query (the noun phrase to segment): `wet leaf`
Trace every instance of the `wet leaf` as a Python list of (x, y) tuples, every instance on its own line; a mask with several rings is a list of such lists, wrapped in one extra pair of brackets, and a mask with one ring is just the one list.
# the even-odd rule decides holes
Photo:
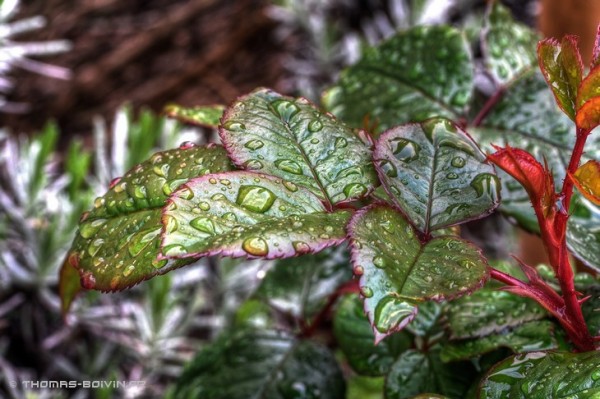
[(461, 296), (481, 286), (488, 276), (488, 266), (479, 249), (467, 242), (453, 236), (437, 237), (424, 244), (420, 242), (415, 232), (403, 215), (390, 208), (379, 206), (371, 206), (360, 211), (354, 216), (349, 226), (349, 233), (352, 249), (352, 260), (355, 274), (360, 275), (360, 286), (366, 312), (375, 332), (376, 341), (380, 341), (386, 336), (405, 327), (415, 316), (418, 303), (427, 300), (450, 299)]
[(497, 332), (480, 338), (455, 341), (450, 341), (443, 344), (440, 356), (443, 362), (450, 362), (458, 360), (467, 360), (487, 353), (502, 347), (506, 347), (517, 353), (555, 349), (559, 348), (552, 333), (555, 325), (549, 321), (537, 321), (529, 322), (518, 326), (513, 329), (507, 328)]
[(291, 399), (300, 398), (341, 399), (345, 398), (345, 383), (340, 369), (333, 355), (327, 348), (310, 341), (301, 341), (288, 334), (272, 330), (242, 330), (223, 335), (214, 343), (202, 351), (190, 362), (177, 382), (172, 395), (173, 399), (186, 398), (219, 399)]
[(492, 212), (499, 204), (500, 183), (492, 166), (486, 162), (485, 156), (469, 136), (449, 121), (444, 119), (433, 119), (426, 122), (395, 127), (383, 133), (376, 143), (373, 155), (380, 179), (392, 201), (411, 221), (420, 230), (427, 233), (433, 230), (485, 216)]
[(347, 248), (341, 246), (336, 248), (326, 250), (317, 254), (288, 259), (279, 260), (268, 272), (255, 293), (255, 297), (260, 298), (275, 308), (304, 321), (308, 326), (312, 320), (323, 308), (329, 299), (341, 285), (351, 280), (352, 276)]
[(220, 131), (221, 139), (236, 165), (247, 170), (258, 171), (283, 178), (299, 186), (306, 187), (322, 200), (334, 204), (353, 200), (367, 195), (373, 188), (377, 181), (369, 149), (354, 131), (337, 120), (332, 115), (323, 113), (314, 105), (304, 98), (297, 99), (286, 97), (269, 90), (261, 89), (239, 99), (226, 111)]
[(175, 104), (171, 104), (166, 107), (164, 111), (167, 116), (183, 123), (199, 126), (214, 128), (218, 127), (225, 108), (223, 105), (201, 106), (191, 107), (192, 108), (185, 107)]
[(506, 292), (486, 287), (470, 295), (456, 300), (449, 303), (446, 309), (447, 324), (451, 339), (461, 339), (481, 337), (500, 332), (505, 329), (518, 326), (527, 322), (542, 319), (547, 316), (541, 307), (532, 300)]
[(600, 353), (596, 351), (581, 353), (551, 352), (536, 352), (511, 356), (494, 367), (486, 376), (482, 382), (480, 394), (481, 399), (538, 399), (557, 398), (590, 399), (600, 396)]
[(545, 78), (553, 92), (557, 103), (562, 110), (573, 120), (575, 120), (575, 115), (578, 108), (577, 104), (581, 101), (577, 99), (579, 87), (582, 81), (583, 69), (583, 64), (579, 53), (576, 36), (569, 35), (564, 37), (561, 43), (553, 39), (546, 39), (540, 42), (538, 46), (538, 54), (540, 67)]
[(79, 271), (71, 264), (68, 255), (61, 267), (59, 277), (59, 295), (61, 299), (61, 309), (63, 316), (67, 314), (72, 304), (76, 297), (82, 290)]
[(485, 63), (487, 68), (497, 82), (503, 85), (533, 67), (537, 67), (537, 55), (535, 50), (539, 37), (532, 29), (515, 21), (509, 9), (502, 5), (500, 1), (492, 1), (489, 7), (482, 39), (482, 43)]
[(391, 335), (376, 345), (373, 331), (363, 309), (362, 303), (356, 295), (347, 295), (339, 304), (335, 313), (333, 330), (337, 343), (354, 371), (362, 375), (375, 376), (385, 375), (398, 356), (412, 345), (412, 339), (407, 333), (403, 332)]
[(409, 350), (404, 352), (393, 365), (386, 379), (385, 395), (386, 399), (408, 399), (418, 394), (427, 393), (443, 394), (453, 398), (464, 398), (470, 384), (475, 377), (473, 366), (466, 362), (449, 364), (442, 363), (439, 357), (439, 346), (425, 353), (414, 350)]
[(220, 254), (225, 256), (276, 259), (317, 252), (327, 247), (338, 244), (345, 240), (345, 226), (351, 215), (351, 211), (340, 211), (325, 214), (325, 208), (319, 198), (308, 190), (282, 179), (251, 172), (239, 171), (206, 176), (195, 179), (185, 184), (171, 196), (163, 211), (163, 222), (165, 229), (162, 241), (162, 254), (168, 258), (184, 258)]
[(600, 335), (600, 284), (597, 284), (587, 287), (583, 291), (583, 297), (591, 297), (582, 304), (582, 312), (590, 333), (592, 336), (596, 336)]
[(376, 47), (368, 50), (358, 62), (343, 72), (337, 84), (327, 90), (323, 97), (324, 106), (335, 115), (355, 127), (362, 127), (364, 118), (379, 122), (380, 131), (402, 123), (420, 121), (436, 116), (441, 116), (456, 119), (465, 114), (472, 97), (473, 85), (473, 73), (472, 58), (467, 41), (459, 31), (447, 26), (421, 26), (399, 33)]
[(600, 67), (595, 66), (583, 80), (578, 89), (576, 104), (576, 118), (577, 126), (590, 131), (600, 124)]
[(200, 147), (186, 144), (182, 148), (156, 153), (147, 161), (134, 167), (121, 178), (113, 182), (108, 192), (103, 196), (96, 199), (94, 209), (83, 215), (69, 255), (71, 264), (79, 270), (84, 288), (106, 291), (120, 290), (131, 286), (141, 281), (183, 265), (191, 261), (158, 260), (161, 225), (161, 208), (165, 203), (168, 195), (189, 179), (209, 173), (230, 170), (230, 163), (223, 148), (218, 146)]
[(583, 165), (579, 167), (572, 177), (574, 183), (582, 194), (590, 201), (596, 205), (600, 205), (600, 162), (594, 160), (590, 160)]
[(574, 199), (575, 207), (568, 221), (567, 232), (567, 243), (571, 253), (588, 266), (598, 272), (600, 272), (600, 208), (582, 198), (580, 199)]

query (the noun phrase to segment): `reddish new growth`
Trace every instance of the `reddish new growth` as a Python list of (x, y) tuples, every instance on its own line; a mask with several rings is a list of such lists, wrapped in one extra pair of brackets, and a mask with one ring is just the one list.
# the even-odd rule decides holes
[[(497, 151), (489, 156), (490, 160), (518, 181), (527, 191), (540, 227), (540, 231), (550, 262), (561, 288), (560, 294), (555, 291), (539, 276), (534, 268), (518, 261), (528, 280), (522, 281), (495, 269), (491, 273), (491, 277), (506, 284), (504, 289), (519, 295), (534, 299), (554, 316), (564, 328), (574, 345), (581, 351), (595, 350), (595, 341), (600, 341), (600, 337), (591, 337), (581, 311), (581, 305), (586, 299), (574, 288), (574, 275), (570, 262), (566, 239), (567, 224), (574, 183), (572, 178), (579, 166), (587, 138), (592, 130), (600, 123), (600, 97), (590, 95), (589, 81), (600, 81), (600, 68), (597, 64), (597, 56), (594, 57), (590, 74), (581, 83), (581, 76), (576, 82), (570, 81), (563, 84), (555, 84), (560, 77), (568, 76), (565, 72), (581, 70), (579, 54), (573, 56), (572, 46), (565, 47), (565, 43), (573, 44), (573, 40), (564, 40), (562, 48), (556, 41), (546, 40), (541, 42), (538, 51), (540, 66), (554, 93), (559, 105), (576, 123), (576, 140), (561, 191), (557, 194), (551, 171), (526, 151), (508, 146), (504, 148), (496, 147)], [(600, 50), (596, 48), (594, 54), (600, 54)], [(573, 107), (569, 113), (569, 106)]]

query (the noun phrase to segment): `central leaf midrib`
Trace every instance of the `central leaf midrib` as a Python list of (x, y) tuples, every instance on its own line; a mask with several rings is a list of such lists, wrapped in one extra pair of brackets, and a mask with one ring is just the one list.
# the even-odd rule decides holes
[[(323, 194), (324, 198), (327, 202), (326, 207), (329, 212), (333, 207), (332, 201), (329, 197), (325, 188), (312, 164), (305, 151), (296, 138), (292, 130), (287, 121), (286, 121), (281, 117), (278, 118), (284, 127), (287, 134), (288, 134), (289, 138), (293, 144), (298, 150), (304, 161), (308, 167), (318, 187)], [(274, 115), (278, 115), (277, 111), (274, 108), (271, 103), (268, 103), (268, 106)]]
[(413, 273), (412, 272), (418, 261), (420, 257), (423, 253), (425, 248), (425, 245), (423, 245), (419, 242), (418, 241), (419, 249), (414, 259), (409, 266), (404, 278), (400, 284), (400, 293), (403, 293), (405, 284), (408, 279), (409, 275)]
[(435, 181), (437, 161), (439, 149), (437, 146), (433, 145), (434, 153), (432, 159), (432, 168), (431, 173), (428, 180), (429, 180), (428, 196), (426, 200), (425, 230), (424, 233), (429, 235), (430, 229), (430, 221), (433, 202), (434, 181)]

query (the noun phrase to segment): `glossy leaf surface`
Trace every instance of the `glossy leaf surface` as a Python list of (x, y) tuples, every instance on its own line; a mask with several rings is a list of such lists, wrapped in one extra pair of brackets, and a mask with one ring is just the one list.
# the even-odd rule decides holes
[(583, 70), (583, 64), (578, 50), (576, 37), (572, 36), (565, 36), (561, 43), (553, 39), (546, 39), (540, 42), (538, 46), (538, 54), (540, 67), (545, 78), (553, 92), (557, 103), (564, 112), (574, 121), (577, 108), (577, 99), (579, 86), (582, 80)]
[(352, 249), (352, 260), (355, 274), (360, 275), (361, 294), (364, 299), (364, 308), (373, 327), (377, 342), (387, 335), (400, 330), (413, 319), (417, 310), (416, 303), (429, 299), (438, 300), (455, 298), (465, 294), (482, 285), (488, 275), (487, 264), (480, 251), (469, 243), (453, 236), (437, 237), (422, 245), (415, 232), (403, 215), (390, 208), (379, 206), (374, 206), (359, 211), (353, 218), (349, 226), (349, 233)]
[(255, 293), (255, 297), (260, 298), (275, 308), (290, 315), (302, 320), (309, 325), (314, 317), (326, 304), (331, 295), (343, 284), (349, 281), (352, 277), (348, 251), (344, 246), (323, 251), (317, 254), (288, 259), (279, 260), (268, 272)]
[(310, 190), (321, 199), (332, 204), (353, 200), (362, 197), (372, 190), (376, 182), (376, 175), (371, 160), (370, 150), (354, 131), (330, 115), (322, 112), (307, 100), (302, 98), (296, 99), (284, 96), (269, 90), (261, 89), (239, 99), (225, 113), (220, 131), (221, 138), (234, 163), (242, 168), (280, 177)]
[(515, 355), (503, 361), (494, 367), (483, 380), (480, 394), (482, 399), (536, 399), (559, 398), (588, 399), (600, 396), (600, 353), (596, 351), (581, 353), (553, 352), (537, 352)]
[(215, 128), (220, 124), (220, 120), (226, 107), (222, 105), (202, 106), (198, 106), (189, 108), (174, 104), (166, 106), (164, 113), (168, 116), (181, 122), (188, 124), (206, 127), (210, 127)]
[(231, 166), (223, 148), (218, 146), (200, 147), (187, 144), (181, 148), (158, 153), (154, 155), (147, 161), (135, 167), (118, 180), (113, 181), (109, 190), (105, 195), (96, 199), (93, 210), (83, 216), (69, 255), (70, 263), (79, 269), (84, 288), (111, 291), (127, 288), (143, 280), (190, 262), (188, 261), (158, 260), (161, 224), (161, 207), (165, 204), (167, 197), (183, 183), (192, 178), (214, 172), (229, 170)]
[(580, 84), (577, 97), (577, 110), (576, 121), (578, 126), (584, 129), (591, 130), (600, 124), (600, 68), (595, 66)]
[(527, 70), (537, 65), (537, 55), (535, 51), (538, 40), (537, 34), (528, 27), (514, 20), (509, 9), (502, 5), (500, 1), (492, 1), (489, 8), (482, 40), (485, 64), (497, 83), (505, 84)]
[(82, 290), (79, 271), (74, 266), (70, 264), (70, 260), (67, 256), (61, 267), (59, 275), (59, 295), (61, 299), (61, 311), (64, 316), (67, 313), (76, 297)]
[(345, 385), (342, 374), (332, 353), (326, 348), (310, 341), (300, 341), (285, 333), (272, 330), (261, 331), (249, 330), (242, 330), (223, 336), (197, 355), (186, 368), (175, 387), (173, 398), (232, 399), (308, 399), (312, 398), (333, 399), (343, 399), (345, 395)]
[(453, 398), (464, 398), (469, 385), (474, 377), (472, 366), (466, 363), (443, 364), (439, 356), (439, 346), (425, 353), (413, 349), (404, 352), (393, 365), (386, 379), (385, 395), (386, 399), (408, 399), (418, 394), (429, 393), (437, 393), (446, 395)]
[(339, 304), (334, 317), (334, 335), (339, 346), (353, 370), (362, 375), (375, 376), (384, 375), (389, 371), (390, 367), (401, 353), (410, 347), (412, 343), (411, 337), (405, 332), (396, 333), (389, 336), (376, 345), (374, 333), (366, 316), (361, 302), (356, 295), (345, 296)]
[(568, 222), (567, 233), (567, 243), (569, 248), (576, 257), (590, 267), (597, 271), (600, 271), (600, 208), (581, 198)]
[(597, 205), (600, 205), (600, 162), (594, 160), (590, 160), (578, 168), (572, 177), (575, 184), (579, 190), (588, 200)]
[(582, 312), (587, 325), (591, 335), (594, 336), (600, 335), (600, 285), (595, 284), (583, 290), (583, 296), (585, 297), (589, 296), (589, 299), (584, 302), (582, 306)]
[(163, 212), (163, 221), (165, 228), (162, 240), (162, 254), (169, 258), (185, 258), (219, 254), (229, 256), (274, 259), (317, 252), (325, 248), (342, 242), (346, 237), (345, 226), (351, 215), (349, 211), (326, 213), (324, 206), (318, 197), (306, 189), (278, 178), (251, 172), (238, 171), (201, 177), (187, 183), (171, 196)]
[(400, 126), (386, 131), (378, 140), (373, 154), (380, 179), (394, 204), (401, 209), (418, 229), (426, 233), (436, 229), (485, 216), (493, 211), (499, 202), (500, 183), (491, 165), (486, 162), (485, 156), (469, 136), (449, 121), (444, 119), (433, 119), (426, 122)]
[(338, 117), (356, 127), (362, 127), (365, 116), (378, 123), (380, 131), (402, 123), (421, 121), (436, 116), (442, 116), (455, 119), (464, 114), (472, 97), (473, 85), (473, 70), (470, 50), (465, 38), (459, 31), (449, 27), (435, 26), (425, 27), (421, 26), (399, 33), (376, 47), (368, 50), (358, 62), (343, 72), (337, 84), (329, 89), (323, 96), (323, 102), (326, 108)]
[(514, 353), (519, 353), (544, 350), (557, 349), (558, 346), (552, 332), (554, 328), (552, 322), (543, 320), (530, 322), (520, 325), (514, 329), (506, 328), (502, 331), (478, 338), (456, 341), (450, 341), (444, 344), (441, 353), (441, 361), (448, 362), (459, 360), (467, 360), (495, 350), (501, 347), (505, 347), (511, 349)]

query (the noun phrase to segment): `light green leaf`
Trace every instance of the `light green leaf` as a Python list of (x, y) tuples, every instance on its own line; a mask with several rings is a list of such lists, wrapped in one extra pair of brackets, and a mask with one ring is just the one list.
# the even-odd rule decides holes
[(476, 144), (465, 132), (446, 119), (432, 119), (426, 122), (399, 126), (386, 131), (377, 141), (373, 155), (381, 181), (394, 204), (402, 210), (416, 227), (427, 235), (430, 231), (487, 215), (499, 205), (500, 183), (494, 170)]
[(317, 252), (327, 247), (341, 243), (346, 237), (345, 226), (351, 215), (351, 211), (340, 211), (325, 214), (325, 207), (318, 197), (308, 190), (282, 179), (251, 172), (238, 171), (201, 177), (188, 182), (172, 195), (164, 210), (163, 221), (165, 228), (162, 244), (163, 255), (169, 258), (184, 258), (219, 254), (227, 256), (276, 259)]
[(174, 399), (192, 398), (213, 399), (283, 399), (302, 398), (343, 399), (345, 395), (345, 383), (340, 369), (333, 355), (327, 348), (310, 341), (301, 341), (285, 333), (271, 330), (242, 330), (233, 333), (225, 334), (195, 357), (187, 367), (177, 382), (173, 395)]
[(481, 399), (546, 399), (551, 398), (592, 399), (600, 396), (600, 353), (596, 351), (581, 353), (551, 352), (537, 352), (515, 355), (503, 361), (494, 367), (482, 381), (480, 395)]
[(176, 104), (171, 104), (166, 107), (164, 112), (169, 117), (180, 121), (184, 123), (200, 126), (216, 128), (220, 124), (220, 120), (226, 107), (222, 105), (202, 106), (198, 106), (190, 108), (181, 106)]
[(242, 168), (281, 177), (300, 186), (307, 188), (322, 200), (331, 205), (360, 198), (372, 191), (377, 182), (369, 148), (355, 132), (329, 114), (322, 112), (314, 105), (304, 98), (297, 99), (286, 97), (269, 90), (261, 89), (239, 99), (226, 111), (220, 131), (221, 138), (234, 163)]
[(352, 259), (355, 274), (361, 275), (360, 285), (365, 304), (365, 310), (373, 327), (377, 342), (387, 335), (400, 330), (414, 318), (417, 310), (417, 303), (427, 300), (450, 299), (461, 296), (481, 286), (488, 276), (488, 266), (479, 249), (467, 242), (453, 236), (437, 237), (422, 244), (413, 229), (403, 216), (393, 209), (381, 206), (371, 206), (360, 211), (354, 216), (349, 226), (349, 232), (352, 248)]
[(210, 173), (230, 170), (231, 166), (223, 148), (215, 145), (204, 147), (187, 145), (182, 148), (156, 153), (147, 161), (134, 167), (121, 178), (113, 182), (108, 192), (103, 196), (96, 199), (92, 210), (83, 214), (80, 225), (69, 254), (72, 265), (79, 270), (84, 288), (111, 291), (127, 288), (141, 281), (191, 262), (190, 261), (158, 260), (161, 227), (161, 207), (165, 204), (167, 197), (183, 183), (192, 178)]
[(473, 73), (472, 58), (467, 41), (459, 31), (447, 26), (420, 26), (397, 34), (377, 47), (368, 50), (358, 62), (343, 72), (337, 84), (326, 91), (323, 97), (323, 105), (335, 115), (355, 127), (362, 127), (365, 117), (378, 122), (379, 132), (402, 123), (420, 121), (436, 116), (441, 116), (456, 119), (465, 114), (472, 97), (473, 85)]

